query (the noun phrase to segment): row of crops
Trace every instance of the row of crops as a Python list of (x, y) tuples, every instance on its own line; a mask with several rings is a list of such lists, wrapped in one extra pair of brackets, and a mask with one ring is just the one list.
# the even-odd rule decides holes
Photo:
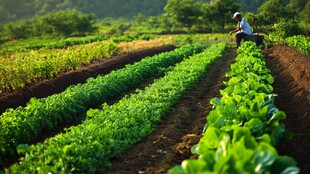
[(88, 36), (84, 37), (75, 37), (62, 39), (58, 38), (54, 39), (48, 39), (36, 38), (24, 40), (17, 40), (5, 43), (0, 45), (0, 54), (6, 54), (16, 52), (20, 52), (45, 48), (48, 49), (58, 48), (62, 48), (74, 45), (86, 44), (88, 43), (100, 41), (107, 40), (107, 38), (103, 36)]
[(69, 47), (62, 49), (51, 49), (35, 50), (23, 52), (17, 52), (4, 55), (0, 55), (0, 93), (7, 93), (23, 87), (27, 84), (31, 83), (35, 83), (42, 80), (51, 78), (61, 73), (76, 69), (83, 65), (88, 64), (95, 60), (109, 58), (113, 55), (159, 46), (171, 43), (171, 38), (166, 39), (157, 39), (146, 41), (140, 41), (126, 42), (117, 44), (112, 41), (107, 41), (97, 42), (76, 46)]
[[(84, 89), (79, 90), (72, 87), (65, 91), (66, 95), (61, 97), (69, 98), (68, 102), (74, 103), (73, 106), (82, 107), (88, 105), (81, 102), (88, 101), (99, 100), (103, 103), (110, 93), (114, 93), (124, 86), (127, 89), (133, 83), (141, 83), (140, 79), (143, 79), (145, 75), (161, 72), (163, 68), (172, 65), (177, 59), (182, 62), (171, 68), (164, 70), (165, 76), (157, 80), (152, 84), (143, 90), (139, 90), (134, 94), (125, 97), (115, 104), (111, 105), (104, 104), (101, 109), (91, 109), (87, 111), (87, 115), (85, 121), (81, 124), (77, 126), (69, 128), (66, 132), (45, 140), (44, 143), (40, 143), (30, 146), (18, 143), (10, 145), (13, 149), (17, 147), (17, 151), (25, 153), (25, 157), (18, 163), (6, 170), (7, 173), (18, 173), (22, 172), (31, 173), (46, 173), (50, 172), (55, 173), (61, 172), (66, 173), (91, 173), (97, 171), (103, 170), (110, 166), (109, 160), (113, 157), (117, 156), (140, 140), (154, 130), (155, 126), (169, 111), (172, 105), (177, 102), (185, 91), (193, 87), (208, 68), (214, 64), (219, 57), (220, 59), (226, 48), (226, 44), (222, 44), (212, 45), (200, 54), (190, 55), (201, 50), (201, 46), (186, 46), (172, 52), (161, 54), (152, 58), (144, 59), (140, 62), (97, 79), (90, 79), (87, 83), (97, 81), (97, 87), (91, 88), (95, 84), (89, 85), (86, 84)], [(24, 114), (17, 114), (18, 111), (27, 109), (34, 114), (41, 112), (38, 116), (44, 113), (39, 109), (32, 109), (38, 105), (28, 106), (25, 108), (20, 108), (15, 111), (10, 110), (0, 118), (7, 117), (10, 112), (16, 117), (10, 119), (15, 120)], [(56, 125), (53, 121), (62, 120), (71, 115), (77, 114), (77, 112), (67, 113), (61, 118), (57, 118), (57, 111), (51, 111), (56, 115), (55, 119), (48, 121)], [(13, 134), (32, 131), (31, 121), (28, 123), (22, 122), (29, 119), (26, 117), (20, 119), (20, 122), (29, 127), (27, 131), (17, 131)], [(82, 93), (87, 98), (71, 97), (73, 92), (78, 93)], [(48, 119), (52, 115), (48, 115), (43, 121), (33, 124), (33, 127), (40, 125)], [(9, 144), (16, 139), (12, 138), (5, 145)], [(62, 106), (54, 106), (60, 108), (69, 108)], [(30, 120), (36, 118), (28, 115)], [(47, 99), (39, 99), (44, 103)], [(43, 104), (42, 107), (46, 106), (49, 109), (48, 105)], [(33, 131), (26, 134), (35, 134)], [(50, 106), (59, 104), (55, 102)], [(111, 79), (107, 82), (103, 79)], [(6, 149), (3, 145), (0, 149)], [(81, 88), (84, 85), (77, 85)], [(22, 138), (23, 134), (17, 137)], [(83, 90), (89, 90), (84, 93)], [(1, 138), (2, 141), (7, 138)], [(108, 91), (111, 87), (112, 91)]]
[(296, 167), (296, 163), (292, 158), (278, 155), (277, 151), (274, 147), (281, 139), (286, 138), (290, 134), (285, 130), (285, 126), (278, 121), (285, 118), (285, 113), (277, 109), (274, 103), (276, 94), (273, 93), (273, 89), (271, 85), (275, 79), (270, 75), (270, 71), (266, 68), (263, 56), (260, 49), (253, 43), (248, 42), (242, 45), (238, 50), (238, 55), (235, 62), (231, 67), (231, 71), (226, 75), (230, 79), (225, 83), (226, 88), (220, 91), (222, 99), (215, 98), (210, 101), (214, 105), (214, 109), (209, 113), (203, 136), (198, 144), (192, 150), (192, 152), (199, 155), (199, 159), (190, 159), (183, 161), (181, 166), (177, 166), (169, 171), (172, 174), (179, 174), (186, 173), (190, 174), (199, 173), (270, 173), (293, 174), (298, 173), (300, 168)]
[(48, 49), (63, 48), (75, 45), (80, 45), (95, 42), (110, 40), (117, 43), (122, 42), (130, 42), (136, 40), (149, 40), (155, 37), (151, 36), (145, 35), (127, 35), (115, 36), (111, 37), (104, 35), (97, 35), (95, 36), (76, 37), (62, 38), (46, 38), (48, 39), (40, 38), (35, 38), (23, 40), (13, 40), (0, 45), (0, 55), (5, 54), (7, 54), (15, 52), (22, 52), (31, 50), (44, 49)]
[(298, 36), (294, 36), (286, 38), (285, 41), (289, 46), (297, 48), (300, 52), (306, 55), (310, 56), (310, 37), (307, 37), (303, 35), (296, 35)]
[(33, 140), (39, 137), (44, 129), (52, 130), (57, 129), (58, 126), (65, 122), (68, 123), (83, 115), (90, 108), (101, 104), (114, 97), (121, 95), (130, 89), (135, 87), (146, 79), (151, 77), (164, 75), (165, 72), (169, 66), (172, 66), (193, 54), (201, 51), (201, 46), (197, 45), (191, 46), (184, 46), (173, 51), (146, 58), (132, 65), (129, 65), (122, 69), (114, 71), (107, 75), (88, 79), (86, 83), (68, 87), (64, 92), (41, 99), (32, 98), (26, 107), (20, 107), (15, 110), (13, 109), (9, 109), (0, 116), (0, 137), (1, 161), (16, 153), (16, 147), (21, 144), (25, 143), (29, 143)]

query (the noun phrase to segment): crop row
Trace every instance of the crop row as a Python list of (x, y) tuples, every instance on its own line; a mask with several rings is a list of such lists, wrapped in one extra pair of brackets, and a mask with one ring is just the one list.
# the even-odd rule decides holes
[[(130, 51), (135, 51), (152, 47), (165, 45), (171, 41), (171, 39), (156, 39), (148, 41), (136, 41), (128, 43), (120, 43), (119, 45), (112, 41), (95, 42), (93, 43), (70, 47), (63, 49), (48, 49), (14, 53), (0, 56), (0, 93), (12, 91), (19, 88), (23, 88), (27, 83), (35, 83), (43, 79), (48, 79), (54, 77), (60, 73), (76, 69), (83, 65), (88, 64), (95, 60), (110, 58), (112, 55), (119, 54)], [(141, 42), (145, 43), (142, 45), (137, 43)]]
[(296, 35), (298, 36), (294, 36), (286, 38), (285, 41), (288, 45), (296, 48), (302, 53), (306, 55), (310, 56), (310, 37), (307, 37), (303, 35)]
[(16, 52), (20, 52), (24, 51), (40, 49), (44, 48), (48, 49), (57, 48), (62, 48), (74, 45), (77, 45), (100, 41), (107, 40), (107, 37), (99, 35), (100, 36), (97, 36), (75, 37), (62, 39), (63, 38), (49, 39), (35, 38), (24, 40), (18, 40), (5, 43), (0, 46), (0, 54), (6, 54)]
[(99, 76), (95, 79), (91, 78), (87, 80), (87, 83), (69, 87), (64, 92), (40, 99), (32, 98), (26, 107), (20, 107), (15, 110), (13, 109), (7, 109), (0, 117), (0, 148), (1, 152), (0, 161), (12, 155), (16, 152), (16, 148), (19, 144), (28, 143), (37, 138), (44, 129), (54, 130), (59, 124), (66, 122), (68, 123), (77, 117), (83, 115), (90, 107), (97, 106), (105, 102), (109, 99), (118, 96), (139, 84), (140, 83), (147, 78), (164, 74), (166, 68), (175, 64), (176, 63), (193, 54), (201, 51), (201, 46), (197, 45), (191, 46), (184, 46), (173, 51), (146, 58), (132, 65), (128, 65), (124, 68), (113, 72), (105, 76)]
[(9, 54), (15, 52), (22, 52), (32, 50), (42, 49), (46, 49), (63, 48), (71, 46), (85, 44), (89, 43), (102, 41), (107, 40), (111, 40), (117, 43), (122, 42), (130, 42), (136, 40), (149, 40), (155, 37), (147, 35), (126, 35), (116, 36), (110, 37), (106, 35), (98, 35), (96, 36), (75, 37), (63, 38), (50, 38), (46, 39), (38, 38), (34, 38), (23, 40), (24, 39), (18, 40), (13, 40), (0, 45), (0, 55), (3, 54)]
[(87, 112), (87, 118), (84, 123), (78, 126), (69, 128), (66, 133), (60, 134), (52, 138), (48, 139), (43, 143), (23, 149), (28, 151), (24, 159), (18, 164), (12, 166), (7, 172), (10, 173), (18, 173), (22, 172), (31, 173), (93, 173), (97, 171), (103, 170), (110, 166), (109, 160), (113, 157), (120, 155), (125, 150), (132, 146), (144, 137), (151, 133), (155, 126), (169, 111), (171, 106), (177, 102), (185, 91), (194, 86), (204, 72), (221, 56), (225, 49), (226, 44), (213, 45), (202, 53), (189, 58), (178, 64), (162, 78), (156, 81), (151, 85), (142, 90), (137, 91), (137, 93), (124, 98), (114, 105), (108, 106), (106, 103), (101, 110), (97, 109), (92, 109)]
[(277, 109), (274, 103), (276, 94), (273, 94), (273, 89), (271, 85), (275, 79), (270, 75), (270, 71), (266, 68), (263, 56), (260, 50), (254, 43), (246, 42), (238, 50), (238, 54), (235, 64), (231, 65), (231, 71), (226, 76), (230, 78), (228, 82), (225, 82), (226, 88), (220, 91), (222, 99), (215, 98), (210, 101), (214, 105), (214, 109), (209, 113), (204, 131), (204, 135), (198, 144), (192, 148), (192, 152), (199, 155), (199, 159), (191, 159), (183, 161), (181, 166), (177, 166), (169, 171), (172, 174), (179, 174), (186, 173), (190, 174), (199, 173), (269, 173), (294, 174), (300, 172), (292, 158), (283, 156), (279, 156), (274, 146), (283, 138), (288, 135), (283, 124), (279, 123), (280, 120), (285, 118), (285, 113)]

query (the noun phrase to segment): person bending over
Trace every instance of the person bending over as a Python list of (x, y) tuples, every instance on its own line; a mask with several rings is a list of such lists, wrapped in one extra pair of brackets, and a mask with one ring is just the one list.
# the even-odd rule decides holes
[(232, 18), (236, 20), (238, 22), (237, 27), (235, 30), (229, 32), (230, 36), (231, 34), (236, 32), (236, 38), (237, 48), (239, 47), (242, 40), (244, 38), (248, 36), (252, 35), (251, 27), (250, 26), (245, 19), (240, 13), (241, 12), (238, 12), (234, 13), (234, 14)]

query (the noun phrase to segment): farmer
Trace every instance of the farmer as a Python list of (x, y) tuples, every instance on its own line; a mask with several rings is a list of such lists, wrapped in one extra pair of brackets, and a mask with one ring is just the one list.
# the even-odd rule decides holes
[(244, 17), (243, 18), (241, 14), (239, 13), (241, 12), (238, 12), (234, 13), (234, 14), (232, 18), (236, 20), (238, 22), (237, 27), (235, 30), (229, 32), (230, 36), (231, 34), (236, 32), (236, 39), (237, 47), (239, 47), (242, 39), (253, 34), (252, 33), (250, 26), (246, 21)]

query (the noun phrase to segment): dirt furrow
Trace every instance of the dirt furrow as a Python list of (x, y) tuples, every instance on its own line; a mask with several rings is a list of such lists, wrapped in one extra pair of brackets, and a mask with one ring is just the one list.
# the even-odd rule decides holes
[(79, 83), (84, 83), (88, 78), (109, 73), (110, 72), (117, 69), (122, 68), (127, 64), (131, 64), (138, 61), (147, 56), (152, 56), (159, 53), (172, 50), (176, 47), (170, 45), (155, 47), (143, 50), (128, 53), (113, 57), (110, 59), (102, 61), (98, 61), (94, 63), (58, 76), (52, 79), (42, 81), (36, 84), (31, 84), (21, 90), (18, 90), (12, 93), (0, 95), (0, 113), (2, 113), (8, 108), (16, 108), (19, 106), (25, 106), (30, 99), (34, 97), (39, 98), (43, 98), (53, 94), (59, 93), (63, 91), (71, 85), (75, 85)]
[(222, 80), (223, 82), (225, 79), (225, 73), (230, 70), (230, 65), (234, 60), (236, 53), (235, 49), (229, 49), (225, 55), (207, 72), (197, 85), (197, 87), (190, 90), (182, 97), (181, 101), (172, 108), (170, 113), (166, 117), (157, 127), (155, 131), (148, 137), (140, 141), (131, 149), (126, 152), (121, 156), (112, 160), (112, 169), (108, 171), (102, 171), (98, 170), (97, 173), (122, 173), (166, 173), (172, 167), (180, 163), (185, 159), (192, 157), (190, 150), (193, 145), (197, 144), (202, 135), (202, 131), (206, 122), (206, 116), (213, 107), (208, 103), (213, 97), (220, 97), (219, 90), (223, 88)]
[[(63, 122), (63, 123), (57, 126), (57, 128), (52, 131), (48, 129), (47, 130), (43, 130), (39, 137), (33, 141), (28, 144), (35, 144), (41, 142), (42, 142), (46, 139), (54, 136), (60, 133), (61, 133), (65, 132), (65, 128), (78, 125), (82, 123), (86, 116), (86, 113), (82, 113), (78, 116), (75, 117), (79, 119), (77, 119), (72, 121), (73, 122), (67, 123)], [(151, 54), (146, 52), (142, 53), (143, 52), (140, 53), (145, 55), (140, 55), (136, 57), (133, 56), (136, 54), (130, 53), (134, 55), (132, 55), (121, 60), (119, 59), (112, 63), (110, 67), (110, 64), (96, 64), (91, 66), (99, 66), (93, 69), (90, 69), (90, 67), (85, 68), (86, 71), (94, 71), (94, 72), (98, 73), (98, 71), (111, 71), (119, 66), (122, 66), (120, 62), (120, 65), (116, 64), (118, 60), (119, 61), (129, 61), (133, 63), (133, 62), (143, 58), (147, 56), (149, 56), (145, 54)], [(154, 80), (163, 76), (164, 75), (159, 75), (144, 80), (144, 81), (137, 86), (131, 89), (127, 92), (114, 98), (106, 102), (110, 105), (111, 105), (117, 102), (126, 95), (128, 95), (132, 93), (135, 93), (136, 89), (144, 89), (147, 85), (152, 84)], [(7, 168), (18, 161), (18, 159), (23, 156), (14, 155), (9, 159), (4, 160), (3, 164), (0, 165), (0, 174), (3, 169), (3, 168)], [(85, 71), (81, 70), (80, 69), (77, 73), (84, 77), (88, 77), (88, 74), (82, 74), (85, 73)], [(158, 48), (157, 48), (152, 51), (159, 51), (162, 49)], [(92, 108), (101, 108), (101, 104), (100, 106), (96, 106)], [(106, 69), (101, 69), (98, 67), (104, 68)], [(173, 48), (175, 47), (171, 47), (171, 49)]]
[(301, 174), (310, 174), (310, 57), (303, 55), (294, 49), (284, 45), (276, 45), (276, 46), (265, 51), (267, 58), (267, 65), (272, 72), (272, 74), (275, 78), (275, 82), (273, 85), (274, 91), (278, 96), (275, 103), (278, 108), (286, 113), (287, 117), (284, 123), (287, 129), (292, 132), (294, 136), (292, 140), (287, 142), (281, 142), (277, 148), (280, 154), (293, 157), (297, 161), (297, 165), (301, 168)]

